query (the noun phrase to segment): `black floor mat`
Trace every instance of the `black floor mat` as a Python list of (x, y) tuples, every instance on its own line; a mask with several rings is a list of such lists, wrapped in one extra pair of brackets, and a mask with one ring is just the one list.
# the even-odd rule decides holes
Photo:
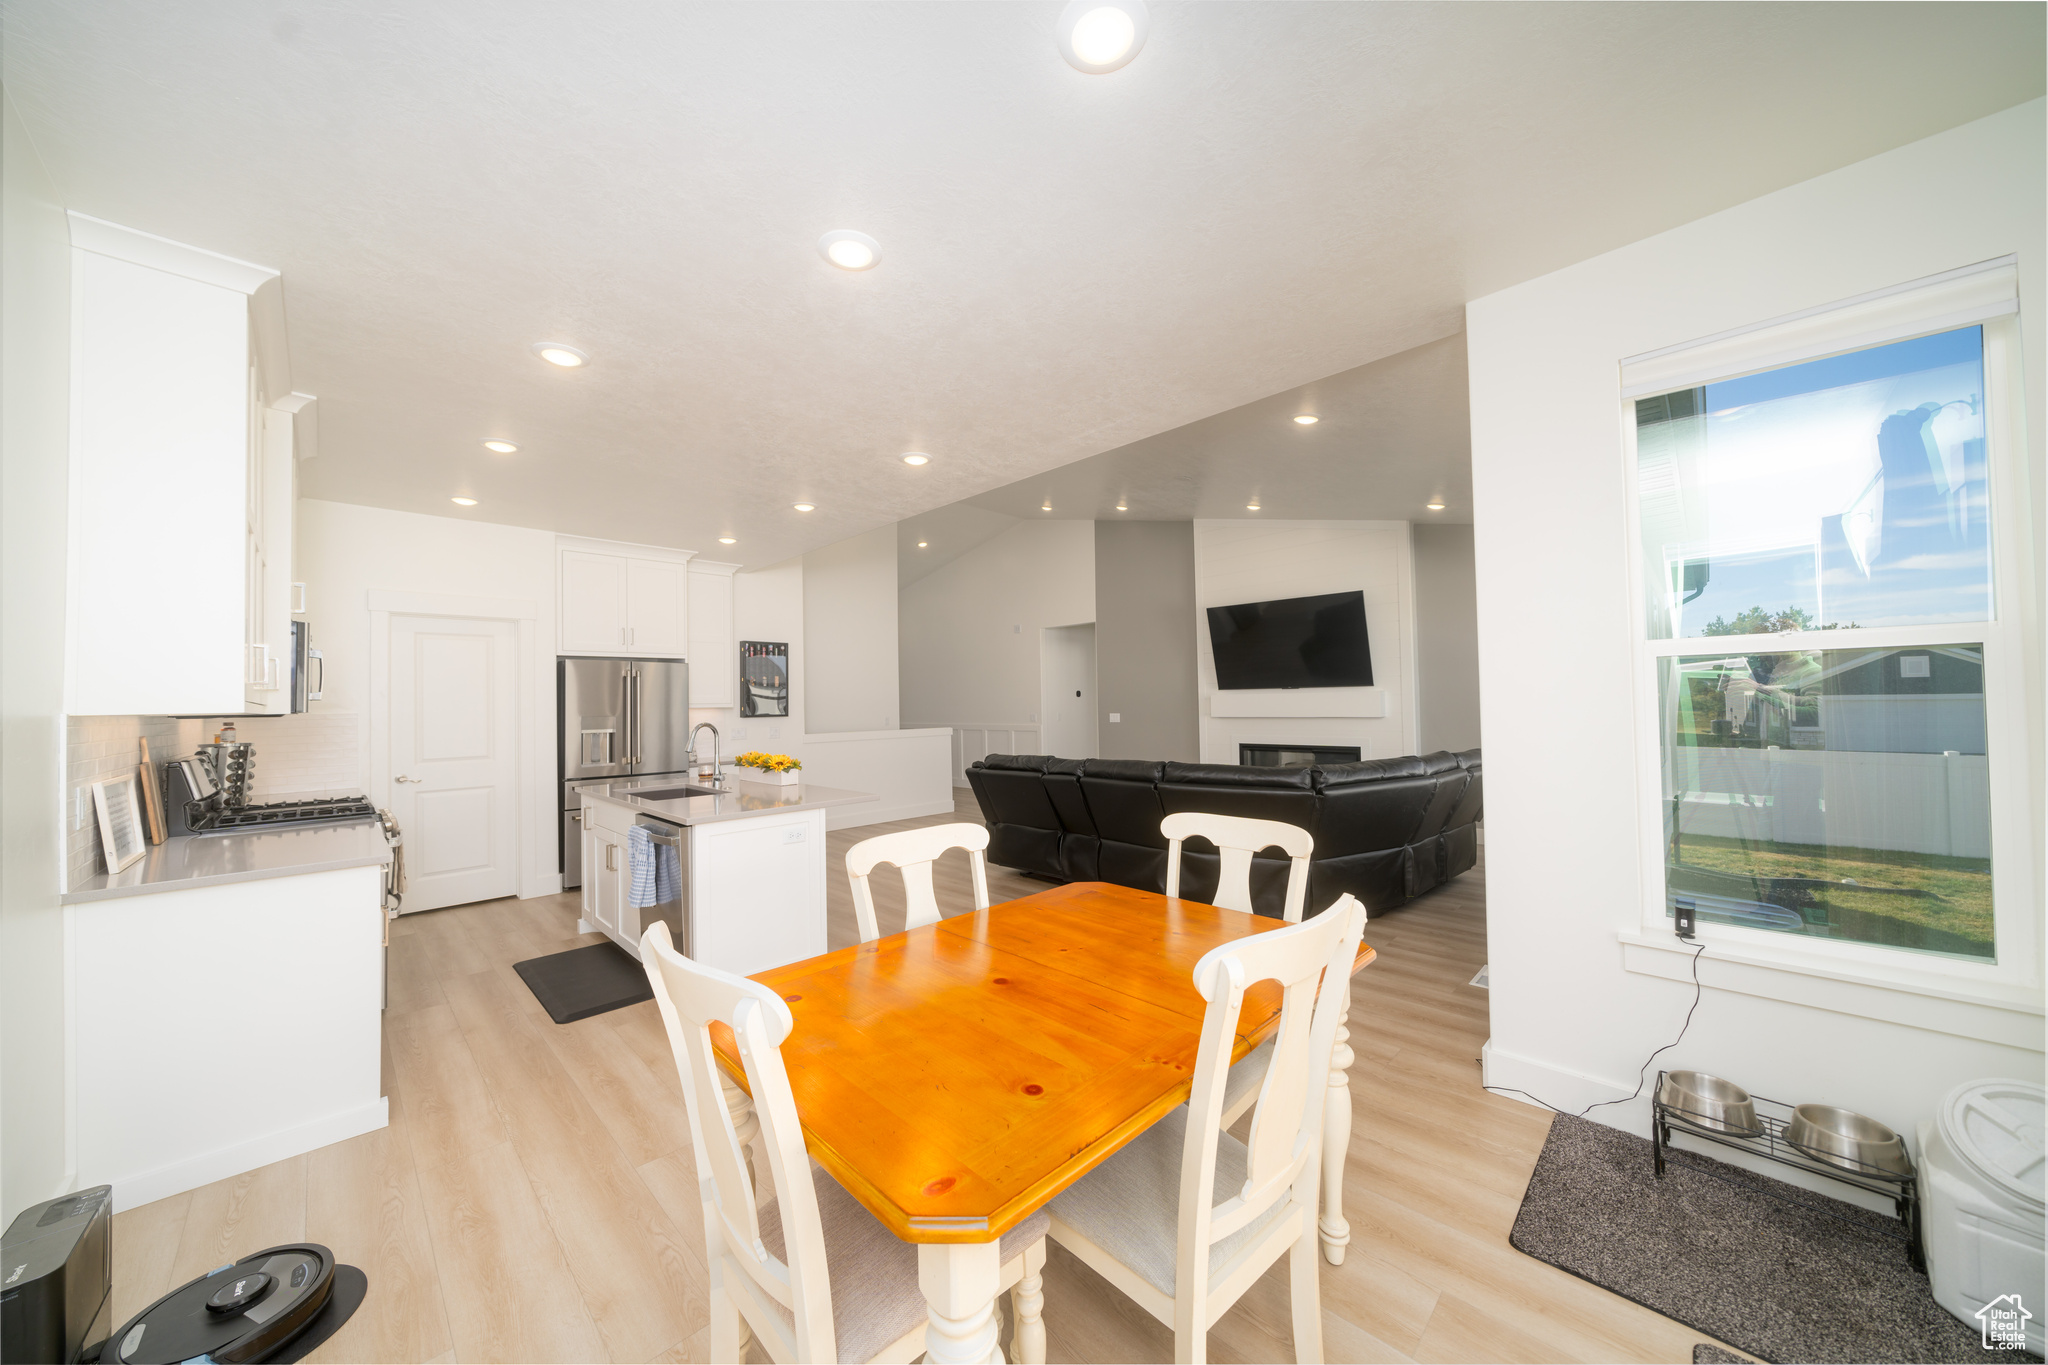
[(515, 969), (556, 1024), (565, 1024), (652, 999), (654, 995), (642, 965), (614, 943), (608, 941), (514, 964)]
[(1666, 1178), (1655, 1178), (1650, 1141), (1582, 1118), (1556, 1117), (1509, 1238), (1516, 1248), (1770, 1362), (1942, 1362), (2039, 1360), (2023, 1353), (1984, 1351), (1977, 1326), (1957, 1320), (1933, 1300), (1926, 1275), (1909, 1269), (1898, 1220), (1687, 1151), (1670, 1150)]

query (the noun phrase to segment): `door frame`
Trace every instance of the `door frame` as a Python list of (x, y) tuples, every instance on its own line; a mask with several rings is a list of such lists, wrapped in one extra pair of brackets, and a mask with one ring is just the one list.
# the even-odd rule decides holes
[(373, 804), (388, 803), (392, 775), (389, 761), (391, 628), (393, 616), (429, 616), (512, 621), (516, 626), (514, 684), (515, 698), (515, 883), (519, 899), (559, 893), (561, 877), (552, 859), (536, 866), (535, 849), (556, 847), (553, 823), (542, 839), (532, 827), (542, 811), (553, 821), (553, 804), (539, 798), (551, 788), (549, 775), (540, 769), (542, 756), (552, 752), (553, 745), (536, 740), (536, 727), (545, 720), (539, 713), (539, 696), (546, 688), (536, 681), (549, 661), (539, 654), (539, 608), (535, 600), (372, 589), (365, 594), (369, 614), (368, 783)]

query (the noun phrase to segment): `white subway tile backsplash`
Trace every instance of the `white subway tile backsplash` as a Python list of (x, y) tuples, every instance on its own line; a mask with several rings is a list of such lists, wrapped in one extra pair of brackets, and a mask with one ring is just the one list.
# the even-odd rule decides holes
[[(158, 762), (189, 756), (200, 743), (211, 741), (224, 721), (149, 717), (68, 717), (66, 773), (67, 886), (78, 886), (104, 870), (96, 818), (87, 793), (85, 822), (73, 829), (75, 790), (101, 778), (136, 769), (140, 761), (139, 740), (148, 739), (152, 758)], [(237, 738), (256, 746), (251, 798), (260, 801), (362, 793), (366, 787), (356, 714), (321, 712), (262, 718), (236, 718)]]

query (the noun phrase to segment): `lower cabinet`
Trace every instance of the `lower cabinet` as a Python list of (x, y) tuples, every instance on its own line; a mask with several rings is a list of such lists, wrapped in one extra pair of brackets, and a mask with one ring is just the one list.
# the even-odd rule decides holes
[(83, 991), (64, 1040), (52, 1035), (50, 1045), (64, 1050), (72, 1096), (77, 1187), (111, 1182), (117, 1210), (135, 1207), (384, 1127), (388, 1119), (381, 1078), (386, 923), (381, 866), (363, 866), (76, 903), (64, 907), (70, 966)]
[(622, 913), (626, 904), (630, 874), (625, 833), (602, 826), (597, 806), (586, 806), (583, 824), (583, 859), (582, 910), (584, 919), (608, 935), (617, 938), (623, 930)]

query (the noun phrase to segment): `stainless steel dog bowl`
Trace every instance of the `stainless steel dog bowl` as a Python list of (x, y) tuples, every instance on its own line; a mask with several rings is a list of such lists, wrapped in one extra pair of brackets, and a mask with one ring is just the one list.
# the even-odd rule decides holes
[(1839, 1107), (1819, 1104), (1798, 1104), (1786, 1129), (1786, 1140), (1800, 1152), (1820, 1162), (1854, 1173), (1871, 1174), (1882, 1172), (1904, 1176), (1915, 1170), (1899, 1135), (1873, 1119)]
[(1757, 1119), (1754, 1104), (1748, 1092), (1730, 1082), (1708, 1074), (1694, 1071), (1673, 1071), (1666, 1074), (1659, 1096), (1661, 1102), (1675, 1112), (1669, 1116), (1673, 1121), (1704, 1130), (1742, 1137), (1759, 1137), (1763, 1130)]

